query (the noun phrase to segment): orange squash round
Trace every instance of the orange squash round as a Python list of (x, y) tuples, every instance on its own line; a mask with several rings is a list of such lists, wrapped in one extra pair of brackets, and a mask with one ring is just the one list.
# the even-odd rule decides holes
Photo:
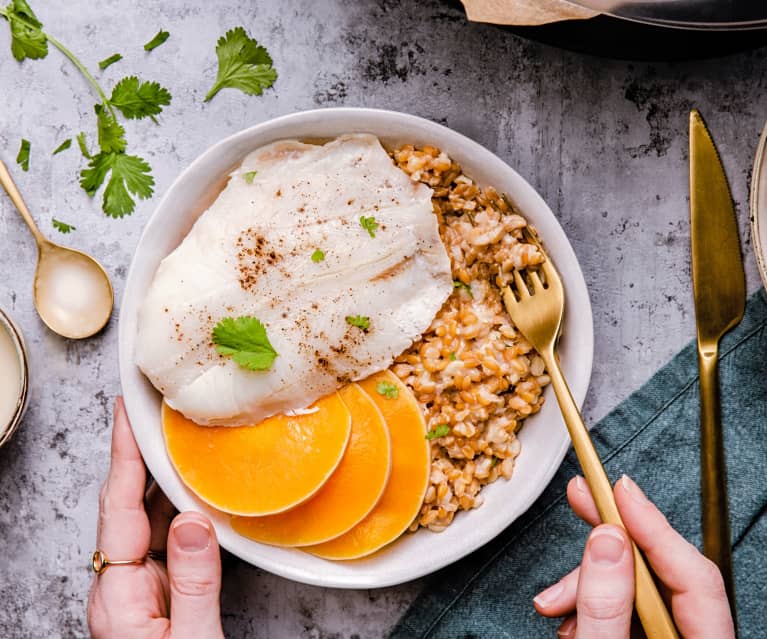
[(391, 448), (388, 430), (382, 414), (372, 399), (356, 384), (350, 384), (338, 392), (352, 415), (351, 436), (343, 457), (333, 475), (312, 498), (282, 513), (260, 517), (231, 517), (232, 527), (240, 534), (256, 541), (281, 546), (300, 546), (319, 543), (338, 537), (360, 522), (375, 506), (384, 491), (389, 476), (391, 461)]
[[(361, 522), (342, 535), (322, 544), (304, 547), (307, 552), (326, 559), (341, 560), (355, 559), (371, 554), (395, 540), (407, 529), (419, 512), (428, 483), (430, 468), (430, 447), (426, 438), (426, 426), (420, 407), (409, 389), (392, 372), (386, 371), (374, 375), (359, 383), (362, 388), (378, 406), (388, 426), (392, 445), (392, 469), (387, 486), (378, 504)], [(381, 382), (394, 385), (398, 392), (396, 398), (389, 398), (377, 392), (377, 386)]]
[(201, 499), (215, 508), (228, 513), (249, 516), (278, 513), (293, 507), (312, 497), (328, 480), (343, 457), (351, 431), (351, 414), (340, 396), (336, 392), (314, 403), (315, 412), (294, 416), (276, 415), (254, 426), (218, 427), (200, 426), (163, 403), (162, 419), (167, 450), (174, 467), (185, 484)]

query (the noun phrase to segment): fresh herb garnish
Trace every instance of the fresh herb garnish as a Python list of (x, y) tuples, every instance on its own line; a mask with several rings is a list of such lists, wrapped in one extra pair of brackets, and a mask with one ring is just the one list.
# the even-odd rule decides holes
[(76, 227), (66, 223), (58, 220), (52, 217), (52, 224), (54, 228), (63, 234), (67, 234), (76, 229)]
[(242, 316), (235, 319), (228, 317), (224, 318), (213, 328), (212, 339), (218, 353), (222, 355), (229, 356), (241, 367), (253, 371), (262, 371), (270, 368), (278, 354), (271, 344), (267, 336), (265, 327), (257, 318), (249, 316)]
[(151, 167), (140, 157), (127, 154), (121, 151), (101, 152), (91, 158), (88, 167), (81, 172), (80, 186), (92, 197), (104, 183), (108, 173), (109, 177), (103, 196), (103, 210), (109, 217), (120, 218), (133, 212), (136, 204), (131, 195), (147, 200), (153, 193), (154, 180), (150, 173)]
[(426, 433), (426, 439), (431, 440), (442, 437), (447, 436), (450, 432), (450, 427), (446, 424), (440, 424)]
[(244, 172), (243, 177), (244, 181), (248, 184), (252, 184), (254, 179), (257, 174), (257, 171), (250, 171), (245, 173)]
[(124, 117), (131, 119), (139, 119), (145, 117), (151, 117), (156, 123), (155, 116), (161, 113), (163, 106), (170, 104), (171, 98), (169, 91), (161, 86), (156, 82), (141, 81), (135, 76), (129, 76), (121, 80), (114, 88), (109, 102), (115, 107), (120, 110)]
[[(10, 4), (0, 8), (0, 15), (8, 21), (11, 33), (11, 50), (17, 60), (45, 58), (48, 53), (48, 42), (71, 61), (93, 88), (99, 98), (96, 110), (99, 150), (93, 157), (89, 154), (83, 133), (76, 137), (83, 155), (91, 162), (80, 173), (80, 184), (92, 197), (105, 182), (102, 206), (104, 212), (111, 217), (121, 217), (132, 212), (135, 207), (134, 197), (147, 198), (152, 195), (154, 183), (148, 163), (138, 156), (128, 155), (124, 129), (117, 120), (116, 111), (129, 118), (155, 117), (170, 101), (170, 93), (155, 82), (143, 82), (132, 76), (119, 81), (109, 97), (85, 66), (65, 45), (45, 31), (26, 0), (11, 0)], [(101, 62), (104, 68), (118, 59), (116, 54)]]
[(11, 35), (11, 50), (15, 60), (22, 61), (27, 58), (34, 59), (44, 58), (48, 52), (48, 38), (42, 30), (42, 24), (37, 18), (25, 0), (12, 0), (9, 5), (4, 8), (0, 7), (0, 13), (9, 23)]
[(493, 468), (499, 463), (499, 458), (494, 456), (493, 456), (490, 468), (492, 469)]
[(459, 280), (454, 280), (453, 285), (454, 285), (454, 289), (459, 289), (464, 290), (473, 298), (473, 294), (470, 286), (467, 284)]
[(113, 64), (123, 59), (123, 55), (116, 53), (103, 60), (98, 63), (99, 68), (103, 71)]
[(16, 161), (19, 165), (23, 171), (28, 171), (29, 167), (30, 153), (31, 145), (29, 141), (25, 139), (22, 139)]
[(362, 329), (363, 331), (367, 331), (370, 326), (370, 321), (369, 317), (358, 315), (354, 316), (346, 316), (345, 321), (352, 326)]
[(216, 53), (218, 60), (218, 70), (215, 83), (206, 96), (205, 101), (210, 101), (222, 88), (236, 88), (248, 95), (261, 95), (264, 89), (271, 87), (277, 77), (277, 73), (272, 64), (272, 60), (267, 50), (254, 39), (250, 38), (243, 27), (236, 27), (217, 40)]
[(325, 254), (322, 250), (318, 249), (317, 249), (312, 253), (311, 258), (313, 262), (318, 263), (324, 260), (325, 258)]
[(72, 144), (72, 142), (71, 138), (68, 138), (61, 143), (52, 153), (52, 155), (55, 155), (65, 150), (70, 148)]
[(456, 361), (457, 357), (455, 352), (451, 352), (449, 355), (450, 362), (451, 361)]
[(361, 216), (360, 219), (360, 225), (369, 233), (370, 237), (375, 238), (376, 229), (380, 226), (379, 225), (374, 216), (365, 217), (367, 216)]
[(170, 36), (169, 32), (162, 30), (160, 30), (151, 40), (144, 45), (145, 51), (149, 52), (153, 50), (163, 44)]
[(86, 140), (84, 132), (80, 132), (76, 137), (77, 142), (79, 146), (81, 153), (85, 158), (90, 159), (92, 156), (87, 147)]
[(377, 383), (376, 388), (376, 392), (381, 395), (389, 399), (397, 399), (399, 395), (399, 390), (395, 384), (388, 382), (382, 381)]

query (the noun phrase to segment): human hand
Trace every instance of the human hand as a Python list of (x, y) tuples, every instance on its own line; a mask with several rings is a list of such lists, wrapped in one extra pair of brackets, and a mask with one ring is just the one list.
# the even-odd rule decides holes
[[(559, 639), (625, 639), (643, 636), (637, 627), (631, 628), (634, 592), (633, 557), (629, 540), (622, 528), (610, 525), (601, 525), (596, 506), (584, 478), (576, 477), (568, 484), (567, 497), (573, 511), (585, 521), (595, 527), (588, 539), (581, 566), (534, 598), (536, 611), (547, 617), (567, 617), (558, 630)], [(679, 632), (684, 639), (735, 639), (733, 623), (722, 577), (717, 566), (703, 555), (672, 528), (664, 516), (631, 479), (624, 475), (614, 488), (615, 499), (623, 521), (630, 536), (645, 555), (654, 573), (659, 579)]]
[[(88, 623), (93, 639), (223, 639), (220, 615), (221, 561), (215, 532), (209, 520), (199, 513), (187, 512), (173, 518), (174, 508), (154, 484), (145, 496), (146, 470), (131, 430), (122, 399), (116, 398), (112, 439), (110, 472), (100, 494), (100, 510), (97, 544), (110, 560), (146, 558), (143, 564), (112, 566), (94, 578), (88, 605)], [(154, 551), (167, 551), (167, 563), (147, 557), (150, 548)]]

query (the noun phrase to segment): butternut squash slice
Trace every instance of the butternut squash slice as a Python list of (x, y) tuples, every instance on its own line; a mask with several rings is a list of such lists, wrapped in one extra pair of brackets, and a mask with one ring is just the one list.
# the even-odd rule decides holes
[(334, 393), (315, 403), (316, 411), (291, 417), (280, 415), (271, 417), (256, 425), (233, 427), (211, 427), (198, 425), (164, 403), (162, 417), (166, 446), (171, 460), (183, 482), (201, 499), (212, 506), (227, 513), (250, 516), (272, 514), (286, 510), (310, 498), (325, 484), (342, 459), (351, 432), (351, 414), (338, 394)]
[[(422, 412), (411, 391), (389, 370), (374, 375), (359, 383), (362, 388), (379, 407), (389, 428), (392, 446), (392, 468), (387, 486), (379, 502), (366, 518), (346, 533), (328, 542), (303, 548), (307, 552), (326, 559), (345, 560), (360, 558), (373, 553), (396, 539), (407, 529), (419, 512), (428, 483), (430, 468), (430, 446), (425, 438), (426, 428)], [(397, 389), (397, 397), (388, 397), (376, 392), (380, 382), (394, 385)]]
[(386, 486), (391, 467), (391, 449), (388, 429), (381, 413), (371, 398), (356, 384), (350, 384), (338, 392), (352, 415), (351, 436), (342, 460), (331, 477), (313, 497), (297, 506), (281, 513), (260, 517), (231, 517), (232, 526), (238, 533), (253, 540), (279, 546), (300, 546), (319, 543), (338, 537), (360, 522), (373, 508), (379, 500)]

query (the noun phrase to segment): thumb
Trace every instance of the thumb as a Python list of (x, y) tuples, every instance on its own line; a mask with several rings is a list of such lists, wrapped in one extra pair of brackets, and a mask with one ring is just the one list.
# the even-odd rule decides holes
[(600, 525), (593, 530), (587, 543), (581, 566), (576, 600), (577, 618), (576, 639), (629, 639), (634, 596), (634, 577), (632, 547), (625, 533), (621, 528), (610, 525)]
[(201, 639), (223, 639), (220, 612), (221, 564), (219, 547), (212, 524), (204, 515), (193, 512), (185, 512), (175, 517), (169, 531), (167, 547), (167, 564), (170, 589), (170, 606), (171, 638), (184, 639), (197, 636)]

